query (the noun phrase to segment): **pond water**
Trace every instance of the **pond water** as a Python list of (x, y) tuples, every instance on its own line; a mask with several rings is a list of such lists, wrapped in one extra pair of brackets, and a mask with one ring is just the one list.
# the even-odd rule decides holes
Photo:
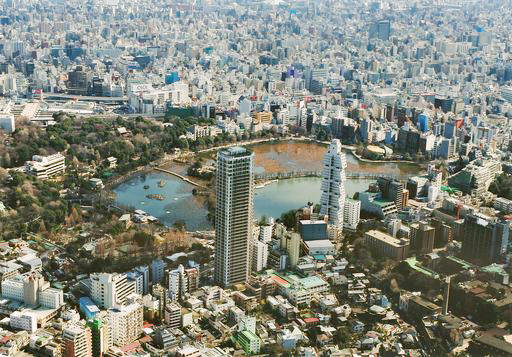
[[(184, 221), (188, 231), (213, 229), (207, 218), (207, 209), (204, 197), (192, 196), (193, 186), (169, 174), (158, 172), (134, 175), (113, 189), (116, 194), (116, 204), (143, 210), (159, 219), (163, 224), (171, 226), (177, 221)], [(309, 201), (317, 204), (320, 199), (320, 191), (321, 179), (312, 177), (281, 180), (255, 190), (254, 207), (255, 219), (264, 216), (277, 218), (284, 212), (304, 206)], [(251, 147), (255, 154), (255, 169), (257, 173), (270, 172), (305, 171), (320, 170), (322, 158), (326, 150), (325, 146), (313, 143), (290, 142), (271, 144), (262, 144)], [(367, 163), (358, 161), (351, 153), (347, 153), (347, 171), (390, 174), (404, 176), (418, 173), (420, 168), (416, 165), (387, 163)], [(352, 197), (354, 193), (366, 190), (373, 180), (367, 179), (348, 179), (346, 185), (347, 196)], [(160, 201), (146, 198), (147, 194), (160, 194), (164, 196), (164, 200)], [(159, 187), (160, 180), (165, 182), (164, 187)]]

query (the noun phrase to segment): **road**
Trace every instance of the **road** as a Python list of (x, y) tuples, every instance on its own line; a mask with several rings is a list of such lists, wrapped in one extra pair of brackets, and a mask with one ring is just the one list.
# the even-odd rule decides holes
[(172, 171), (164, 169), (160, 167), (155, 167), (155, 170), (167, 173), (175, 176), (186, 182), (191, 184), (194, 186), (205, 189), (208, 189), (208, 187), (201, 185), (191, 180), (184, 176)]
[(128, 102), (128, 96), (118, 97), (110, 97), (92, 96), (74, 95), (58, 93), (43, 93), (42, 97), (44, 100), (48, 100), (48, 98), (65, 99), (75, 99), (79, 101), (85, 101), (106, 102)]

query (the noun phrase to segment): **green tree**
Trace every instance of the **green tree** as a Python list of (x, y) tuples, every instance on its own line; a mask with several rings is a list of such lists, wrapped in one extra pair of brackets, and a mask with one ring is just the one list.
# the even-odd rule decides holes
[(281, 215), (280, 220), (288, 229), (292, 229), (295, 228), (296, 222), (296, 214), (297, 210), (289, 210)]

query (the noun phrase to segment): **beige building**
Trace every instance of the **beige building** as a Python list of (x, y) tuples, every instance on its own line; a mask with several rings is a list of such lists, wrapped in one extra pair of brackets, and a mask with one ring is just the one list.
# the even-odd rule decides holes
[(133, 303), (133, 304), (121, 306), (117, 308), (109, 309), (107, 313), (107, 318), (110, 334), (111, 332), (110, 338), (114, 346), (124, 346), (133, 342), (141, 336), (143, 328), (143, 306), (137, 303)]
[(403, 260), (408, 257), (409, 249), (409, 240), (405, 239), (397, 239), (386, 233), (381, 232), (376, 230), (371, 230), (365, 233), (364, 241), (365, 245), (377, 254), (383, 256), (398, 260)]
[(266, 112), (257, 112), (252, 114), (253, 122), (255, 125), (260, 124), (271, 124), (273, 116), (272, 117), (272, 112), (268, 112), (264, 111)]
[(92, 357), (92, 337), (90, 328), (81, 326), (76, 324), (70, 324), (65, 327), (63, 331), (62, 342), (62, 355), (65, 357)]

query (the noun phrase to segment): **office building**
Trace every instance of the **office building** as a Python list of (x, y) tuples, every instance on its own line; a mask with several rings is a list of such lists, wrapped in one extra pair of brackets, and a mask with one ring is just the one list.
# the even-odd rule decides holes
[(298, 223), (298, 231), (301, 237), (304, 241), (321, 240), (328, 239), (327, 224), (324, 220), (300, 220)]
[(430, 130), (429, 123), (429, 118), (426, 114), (422, 113), (418, 115), (418, 126), (420, 130), (420, 131), (424, 132), (424, 133), (429, 131)]
[(408, 257), (409, 249), (409, 240), (405, 239), (397, 239), (385, 233), (375, 230), (371, 230), (365, 233), (364, 242), (367, 247), (380, 256), (388, 257), (395, 260), (400, 261), (405, 259)]
[(152, 261), (151, 268), (152, 283), (155, 284), (161, 283), (163, 281), (165, 273), (165, 269), (167, 265), (168, 264), (161, 259), (156, 259)]
[(140, 294), (144, 295), (148, 293), (149, 291), (149, 266), (145, 265), (141, 265), (132, 270), (141, 275), (142, 275), (142, 293)]
[(388, 41), (390, 37), (391, 31), (391, 22), (388, 20), (380, 20), (382, 21), (377, 21), (371, 24), (370, 25), (369, 29), (368, 34), (369, 39), (378, 39), (384, 41)]
[(89, 327), (85, 327), (75, 324), (70, 324), (65, 326), (63, 330), (62, 341), (62, 356), (67, 357), (92, 357), (92, 338), (91, 331)]
[(69, 94), (86, 95), (88, 94), (89, 85), (91, 81), (91, 77), (89, 73), (83, 70), (83, 66), (77, 66), (74, 70), (68, 73), (68, 80), (66, 84)]
[(358, 225), (360, 220), (361, 201), (348, 198), (346, 198), (344, 205), (344, 229), (351, 231), (356, 231)]
[(378, 177), (378, 185), (383, 197), (388, 200), (394, 202), (397, 210), (403, 209), (407, 204), (408, 197), (408, 193), (404, 183), (396, 180), (384, 177)]
[(66, 168), (65, 162), (65, 158), (62, 154), (59, 153), (47, 156), (34, 155), (31, 161), (27, 161), (25, 164), (25, 171), (30, 175), (34, 176), (39, 179), (47, 179), (64, 173)]
[(341, 142), (337, 139), (333, 139), (323, 160), (322, 181), (321, 188), (320, 215), (327, 216), (328, 223), (329, 239), (337, 238), (342, 231), (344, 221), (343, 216), (344, 212), (345, 192), (345, 183), (346, 179), (345, 170), (347, 166), (345, 154), (342, 149)]
[(135, 292), (135, 284), (133, 281), (129, 281), (126, 274), (121, 274), (113, 273), (115, 274), (103, 273), (95, 273), (90, 275), (91, 283), (91, 298), (100, 308), (107, 309), (114, 307), (114, 306), (124, 304), (127, 298), (130, 294)]
[(512, 87), (502, 87), (501, 90), (501, 94), (502, 96), (507, 102), (512, 103)]
[(124, 346), (135, 341), (141, 335), (143, 327), (143, 306), (137, 303), (131, 303), (133, 304), (120, 306), (107, 311), (107, 319), (110, 331), (110, 337), (112, 340), (112, 344), (116, 346)]
[(252, 235), (253, 203), (254, 186), (253, 167), (254, 154), (243, 147), (232, 147), (218, 152), (217, 159), (216, 188), (216, 210), (215, 231), (216, 235), (214, 280), (222, 287), (228, 287), (238, 283), (243, 283), (247, 281), (249, 269), (249, 246)]
[(507, 221), (499, 221), (481, 214), (470, 214), (465, 217), (461, 235), (462, 243), (462, 247), (461, 251), (463, 259), (467, 260), (478, 265), (486, 265), (501, 262), (506, 253), (509, 240), (510, 230), (510, 223)]
[(149, 270), (149, 266), (143, 266), (145, 265), (134, 268), (134, 271), (139, 273), (142, 274), (143, 280), (143, 285), (142, 287), (143, 295), (147, 294), (149, 291), (149, 275), (150, 271)]
[(100, 319), (95, 319), (87, 321), (87, 327), (89, 327), (91, 331), (92, 345), (92, 357), (100, 357), (105, 356), (110, 346), (110, 340), (109, 342), (110, 335), (108, 325)]
[(429, 225), (427, 222), (422, 221), (420, 222), (411, 224), (410, 229), (410, 246), (411, 250), (415, 251), (417, 255), (421, 255), (430, 253), (433, 251), (435, 239), (435, 228)]

